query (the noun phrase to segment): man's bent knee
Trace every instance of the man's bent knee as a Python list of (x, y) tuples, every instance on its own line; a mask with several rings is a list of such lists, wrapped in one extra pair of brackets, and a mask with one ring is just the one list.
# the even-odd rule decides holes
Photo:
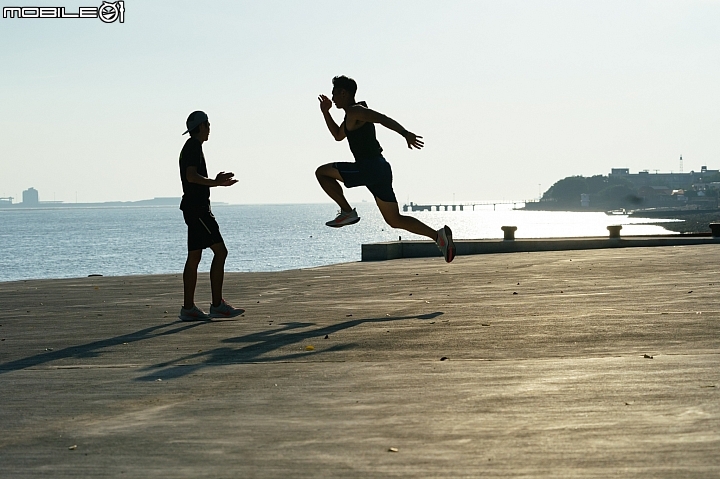
[(330, 178), (342, 181), (342, 178), (338, 170), (334, 165), (335, 164), (330, 163), (330, 164), (321, 165), (321, 166), (317, 168), (315, 174), (319, 181), (322, 177)]
[(223, 260), (227, 259), (228, 253), (228, 252), (227, 248), (224, 243), (217, 243), (213, 245), (212, 244), (211, 248), (216, 258)]
[(390, 227), (395, 228), (401, 228), (402, 220), (400, 215), (386, 215), (388, 216), (384, 216), (384, 218), (386, 222)]

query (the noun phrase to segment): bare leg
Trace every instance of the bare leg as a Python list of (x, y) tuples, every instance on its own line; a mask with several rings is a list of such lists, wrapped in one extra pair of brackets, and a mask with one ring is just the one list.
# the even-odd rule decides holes
[(342, 177), (337, 169), (331, 164), (326, 164), (317, 168), (316, 172), (316, 176), (320, 185), (330, 198), (334, 200), (343, 211), (351, 211), (352, 208), (345, 198), (340, 182), (342, 181)]
[(437, 241), (437, 232), (414, 217), (401, 215), (397, 203), (386, 202), (381, 200), (376, 197), (375, 199), (380, 211), (388, 225), (394, 228), (403, 229), (412, 233), (428, 237), (434, 241)]
[(224, 277), (224, 266), (228, 253), (228, 251), (224, 243), (216, 243), (211, 246), (214, 256), (211, 264), (210, 275), (212, 301), (212, 305), (216, 307), (219, 306), (222, 300), (222, 292)]
[(194, 250), (188, 252), (188, 256), (186, 262), (183, 273), (184, 295), (184, 303), (183, 307), (186, 309), (191, 309), (194, 305), (194, 296), (197, 280), (197, 270), (202, 257), (202, 250)]

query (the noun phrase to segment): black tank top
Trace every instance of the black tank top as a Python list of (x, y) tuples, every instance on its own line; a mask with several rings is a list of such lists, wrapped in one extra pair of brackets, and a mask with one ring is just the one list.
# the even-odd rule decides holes
[[(376, 138), (376, 134), (375, 125), (370, 122), (366, 122), (363, 126), (351, 131), (347, 130), (347, 123), (345, 123), (345, 128), (346, 136), (348, 140), (349, 146), (356, 160), (359, 160), (381, 156), (382, 149)], [(367, 107), (366, 103), (362, 101), (355, 103)]]

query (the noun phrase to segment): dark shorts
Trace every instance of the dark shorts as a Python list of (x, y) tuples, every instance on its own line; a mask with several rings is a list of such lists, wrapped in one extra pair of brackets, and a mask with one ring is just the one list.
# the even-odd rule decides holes
[(188, 251), (201, 250), (209, 247), (214, 244), (224, 242), (220, 233), (218, 225), (210, 209), (202, 209), (200, 210), (193, 210), (183, 211), (184, 220), (188, 227)]
[(360, 160), (355, 162), (336, 162), (333, 165), (339, 172), (346, 187), (351, 188), (359, 186), (366, 186), (371, 193), (377, 198), (385, 202), (398, 203), (392, 187), (392, 172), (390, 164), (381, 156), (373, 158)]

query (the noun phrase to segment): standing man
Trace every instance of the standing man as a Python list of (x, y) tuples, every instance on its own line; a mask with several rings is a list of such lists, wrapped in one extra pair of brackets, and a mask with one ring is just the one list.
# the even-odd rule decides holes
[[(389, 226), (406, 230), (429, 238), (436, 242), (447, 262), (454, 260), (455, 252), (451, 229), (447, 225), (436, 231), (414, 217), (401, 215), (392, 186), (392, 173), (390, 165), (381, 154), (382, 149), (376, 138), (375, 122), (398, 133), (405, 138), (408, 148), (420, 149), (425, 145), (420, 137), (406, 130), (396, 121), (380, 113), (368, 108), (365, 102), (357, 102), (354, 97), (358, 86), (353, 79), (345, 76), (337, 76), (332, 80), (333, 86), (331, 99), (324, 95), (319, 95), (320, 107), (329, 131), (337, 142), (347, 138), (349, 146), (355, 158), (355, 162), (338, 162), (322, 165), (316, 171), (316, 176), (322, 188), (339, 206), (340, 210), (336, 218), (325, 224), (331, 227), (340, 227), (357, 223), (360, 219), (355, 209), (351, 208), (345, 197), (339, 181), (344, 183), (347, 188), (365, 185), (374, 196), (381, 213)], [(334, 102), (336, 107), (345, 111), (345, 118), (339, 127), (329, 112)]]
[[(184, 301), (179, 317), (182, 321), (202, 321), (214, 318), (230, 318), (242, 314), (245, 310), (233, 308), (221, 298), (224, 275), (224, 265), (228, 252), (210, 207), (210, 187), (234, 185), (237, 181), (231, 172), (219, 172), (214, 180), (208, 177), (202, 144), (209, 139), (210, 127), (207, 115), (201, 111), (192, 112), (186, 122), (187, 130), (184, 134), (189, 133), (190, 137), (182, 148), (179, 161), (183, 195), (180, 208), (183, 212), (184, 220), (188, 227), (188, 254), (183, 274), (184, 292)], [(197, 272), (203, 249), (210, 247), (214, 255), (210, 271), (212, 302), (209, 315), (194, 305), (194, 296), (197, 280)]]

